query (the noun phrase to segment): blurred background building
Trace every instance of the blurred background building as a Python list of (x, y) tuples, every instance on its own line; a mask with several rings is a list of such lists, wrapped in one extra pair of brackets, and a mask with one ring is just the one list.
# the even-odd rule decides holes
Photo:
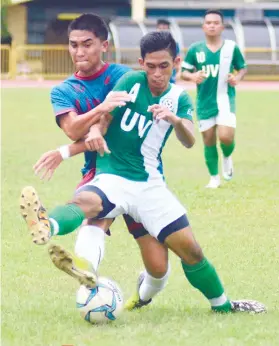
[(168, 0), (30, 0), (26, 1), (14, 0), (2, 0), (1, 22), (1, 71), (2, 78), (15, 78), (21, 76), (32, 78), (63, 78), (72, 73), (72, 65), (67, 52), (67, 27), (70, 21), (82, 13), (89, 12), (97, 13), (107, 21), (110, 29), (110, 49), (104, 58), (109, 61), (127, 64), (136, 68), (139, 54), (139, 42), (142, 35), (156, 28), (156, 22), (158, 18), (167, 18), (171, 23), (171, 30), (181, 49), (183, 58), (188, 46), (193, 42), (204, 38), (201, 27), (203, 15), (208, 8), (216, 8), (221, 9), (225, 17), (225, 26), (224, 37), (236, 41), (244, 53), (248, 63), (248, 79), (279, 79), (279, 0), (237, 0), (233, 1), (223, 0), (194, 0), (190, 1)]

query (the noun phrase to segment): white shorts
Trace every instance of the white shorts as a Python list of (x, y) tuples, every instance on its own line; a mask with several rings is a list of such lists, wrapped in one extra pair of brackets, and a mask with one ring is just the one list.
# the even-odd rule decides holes
[(216, 117), (212, 117), (208, 119), (198, 121), (199, 126), (199, 130), (200, 132), (204, 132), (213, 127), (216, 125), (228, 126), (229, 127), (236, 128), (236, 117), (234, 113), (220, 113), (220, 111)]
[[(170, 234), (189, 225), (186, 215), (186, 210), (168, 189), (162, 180), (157, 180), (145, 182), (136, 182), (111, 174), (100, 174), (76, 191), (77, 194), (82, 191), (93, 191), (99, 194), (102, 198), (105, 215), (100, 216), (103, 218), (114, 218), (122, 214), (128, 214), (137, 222), (141, 222), (149, 234), (163, 242), (166, 237)], [(105, 196), (101, 195), (99, 189)]]

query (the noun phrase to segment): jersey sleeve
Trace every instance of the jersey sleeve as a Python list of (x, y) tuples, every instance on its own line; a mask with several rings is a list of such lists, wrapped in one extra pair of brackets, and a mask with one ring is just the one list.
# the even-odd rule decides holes
[(196, 61), (195, 48), (192, 46), (190, 46), (189, 50), (188, 50), (184, 60), (182, 63), (182, 71), (186, 71), (193, 72), (196, 66)]
[(58, 117), (63, 114), (67, 113), (71, 111), (75, 111), (76, 113), (76, 108), (74, 103), (73, 102), (66, 93), (65, 93), (58, 87), (54, 87), (51, 92), (51, 101), (55, 116)]
[(194, 110), (192, 101), (190, 97), (186, 92), (187, 91), (183, 91), (180, 96), (178, 102), (178, 110), (176, 115), (181, 118), (187, 119), (191, 121), (193, 121), (193, 110)]
[(235, 47), (233, 55), (233, 59), (232, 64), (233, 62), (233, 67), (237, 70), (239, 70), (247, 67), (247, 65), (244, 58), (242, 53), (237, 45), (235, 45)]

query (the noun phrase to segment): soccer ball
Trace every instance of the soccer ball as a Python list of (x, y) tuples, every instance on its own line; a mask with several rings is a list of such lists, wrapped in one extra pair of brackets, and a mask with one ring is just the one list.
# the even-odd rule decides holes
[(124, 302), (123, 297), (121, 290), (117, 284), (113, 281), (109, 279), (101, 276), (98, 280), (98, 284), (96, 288), (90, 289), (82, 285), (77, 292), (76, 300), (77, 308), (82, 318), (91, 323), (102, 323), (106, 322), (113, 321), (119, 316), (123, 309)]

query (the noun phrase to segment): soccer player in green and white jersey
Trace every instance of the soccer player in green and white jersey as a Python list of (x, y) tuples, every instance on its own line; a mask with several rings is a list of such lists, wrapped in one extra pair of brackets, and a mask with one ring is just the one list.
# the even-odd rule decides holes
[[(85, 218), (113, 218), (128, 212), (137, 222), (141, 222), (151, 235), (175, 253), (182, 260), (182, 268), (189, 283), (203, 294), (208, 299), (213, 311), (222, 312), (242, 311), (255, 312), (265, 312), (264, 304), (253, 301), (231, 301), (226, 295), (219, 277), (214, 267), (205, 257), (193, 234), (184, 208), (167, 187), (164, 180), (161, 157), (162, 150), (173, 128), (179, 141), (186, 147), (191, 148), (195, 141), (193, 130), (191, 101), (183, 89), (169, 82), (174, 65), (180, 61), (176, 55), (176, 43), (169, 32), (151, 32), (143, 37), (140, 44), (142, 57), (140, 63), (144, 71), (129, 73), (120, 79), (114, 90), (126, 91), (131, 97), (131, 101), (111, 112), (109, 128), (105, 137), (111, 153), (97, 158), (97, 174), (94, 179), (78, 189), (76, 196), (66, 205), (55, 208), (48, 217), (35, 190), (29, 187), (23, 189), (21, 197), (21, 208), (28, 226), (33, 234), (43, 233), (47, 238), (56, 233), (69, 233), (75, 230)], [(97, 125), (93, 125), (96, 137), (103, 139)], [(43, 217), (39, 216), (42, 209)], [(79, 273), (86, 276), (86, 272)]]
[(241, 80), (246, 72), (246, 64), (242, 54), (239, 48), (233, 40), (224, 40), (221, 35), (224, 29), (223, 16), (221, 12), (217, 10), (208, 10), (204, 18), (203, 29), (206, 37), (205, 41), (195, 42), (190, 46), (182, 66), (182, 73), (181, 77), (185, 80), (191, 81), (197, 84), (197, 116), (199, 124), (199, 129), (202, 134), (204, 145), (204, 151), (205, 161), (211, 177), (207, 188), (216, 188), (220, 186), (220, 179), (218, 167), (218, 163), (217, 136), (219, 139), (223, 155), (223, 175), (225, 180), (230, 180), (233, 175), (233, 168), (232, 155), (235, 145), (234, 137), (235, 137), (236, 118), (235, 113), (235, 87)]

